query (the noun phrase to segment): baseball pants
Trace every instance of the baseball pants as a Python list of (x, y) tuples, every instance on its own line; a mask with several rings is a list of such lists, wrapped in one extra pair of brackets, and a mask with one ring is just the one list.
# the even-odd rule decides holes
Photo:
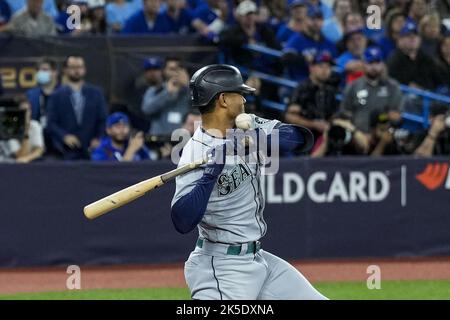
[(231, 255), (212, 253), (201, 248), (196, 247), (185, 264), (185, 278), (193, 299), (202, 300), (324, 300), (328, 299), (318, 292), (298, 270), (282, 259), (264, 250), (260, 250), (255, 254)]

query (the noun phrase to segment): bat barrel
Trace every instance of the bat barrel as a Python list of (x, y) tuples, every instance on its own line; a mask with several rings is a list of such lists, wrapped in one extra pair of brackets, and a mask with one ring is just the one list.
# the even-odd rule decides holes
[(161, 175), (153, 178), (146, 180), (119, 191), (113, 194), (103, 198), (84, 207), (84, 214), (87, 218), (91, 220), (96, 218), (122, 206), (142, 196), (149, 191), (160, 186), (164, 183), (161, 178)]

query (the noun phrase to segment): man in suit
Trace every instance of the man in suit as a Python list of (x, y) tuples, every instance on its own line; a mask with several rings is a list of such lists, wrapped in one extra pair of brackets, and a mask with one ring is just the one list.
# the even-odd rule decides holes
[(66, 58), (64, 65), (64, 71), (67, 79), (66, 84), (57, 89), (51, 96), (47, 107), (48, 127), (55, 148), (61, 152), (65, 160), (73, 160), (90, 159), (89, 150), (96, 148), (99, 144), (99, 139), (104, 133), (105, 123), (107, 112), (106, 102), (103, 94), (100, 89), (84, 81), (86, 70), (84, 59), (80, 56), (73, 55)]

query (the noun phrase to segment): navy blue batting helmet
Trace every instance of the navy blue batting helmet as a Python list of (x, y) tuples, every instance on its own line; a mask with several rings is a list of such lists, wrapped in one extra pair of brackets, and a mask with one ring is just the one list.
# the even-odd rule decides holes
[(225, 92), (235, 92), (243, 94), (248, 94), (254, 92), (256, 89), (244, 84), (240, 71), (234, 66), (223, 64), (216, 64), (212, 65), (209, 65), (202, 68), (195, 72), (190, 81), (191, 99), (193, 107), (203, 107), (208, 105), (217, 94)]

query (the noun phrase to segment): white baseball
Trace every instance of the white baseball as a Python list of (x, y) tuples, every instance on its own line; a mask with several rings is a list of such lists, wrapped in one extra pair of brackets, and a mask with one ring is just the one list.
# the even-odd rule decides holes
[(252, 118), (249, 114), (245, 113), (242, 113), (237, 116), (235, 120), (236, 127), (243, 130), (247, 130), (251, 128), (252, 126)]

